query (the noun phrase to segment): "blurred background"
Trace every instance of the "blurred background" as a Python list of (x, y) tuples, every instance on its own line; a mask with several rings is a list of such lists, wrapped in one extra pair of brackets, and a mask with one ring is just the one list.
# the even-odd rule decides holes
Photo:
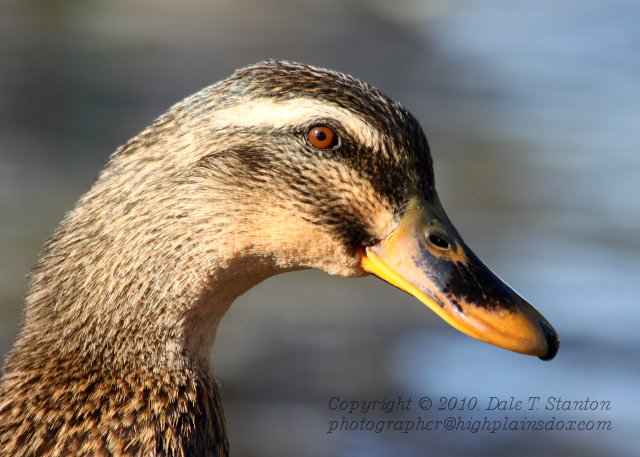
[[(421, 121), (431, 144), (440, 196), (452, 220), (477, 255), (533, 303), (555, 326), (563, 341), (557, 359), (547, 363), (501, 350), (462, 336), (413, 299), (375, 279), (339, 279), (316, 272), (293, 273), (270, 279), (236, 301), (222, 323), (213, 356), (223, 387), (233, 455), (250, 457), (327, 456), (441, 456), (502, 455), (625, 456), (640, 455), (639, 279), (640, 259), (640, 3), (634, 0), (539, 0), (535, 2), (500, 0), (330, 0), (319, 3), (311, 0), (189, 0), (33, 1), (3, 0), (0, 4), (0, 351), (4, 356), (17, 332), (29, 271), (44, 240), (94, 180), (109, 154), (178, 100), (230, 74), (236, 68), (266, 58), (294, 60), (347, 72), (371, 83), (407, 106)], [(612, 420), (612, 431), (478, 432), (346, 432), (327, 434), (328, 421), (342, 416), (328, 407), (330, 397), (358, 400), (391, 399), (401, 396), (509, 397), (556, 396), (571, 400), (593, 399), (611, 401), (609, 412), (509, 412), (511, 419)], [(371, 419), (443, 418), (435, 411), (369, 415)], [(505, 413), (491, 412), (475, 416), (500, 420)]]

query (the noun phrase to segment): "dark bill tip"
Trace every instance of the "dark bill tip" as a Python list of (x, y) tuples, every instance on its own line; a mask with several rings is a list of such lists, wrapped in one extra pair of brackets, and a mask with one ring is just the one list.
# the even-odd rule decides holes
[(547, 353), (543, 356), (538, 357), (544, 361), (548, 361), (553, 359), (556, 355), (559, 349), (559, 339), (557, 334), (546, 322), (542, 321), (539, 324), (542, 331), (546, 339), (547, 343)]

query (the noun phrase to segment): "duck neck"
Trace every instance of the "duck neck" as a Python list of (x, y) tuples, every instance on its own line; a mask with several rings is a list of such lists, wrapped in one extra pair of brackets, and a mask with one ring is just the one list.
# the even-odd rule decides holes
[[(145, 237), (131, 238), (126, 229), (127, 225), (101, 224), (101, 218), (90, 218), (92, 206), (84, 204), (66, 219), (48, 243), (32, 277), (24, 324), (17, 342), (7, 359), (0, 399), (0, 449), (12, 442), (33, 445), (19, 431), (40, 437), (68, 433), (51, 440), (60, 455), (75, 455), (85, 445), (94, 453), (125, 455), (137, 449), (140, 455), (195, 455), (225, 456), (228, 448), (218, 384), (214, 376), (210, 355), (218, 323), (235, 298), (257, 283), (279, 271), (267, 257), (246, 255), (212, 238), (205, 240), (206, 250), (196, 251), (196, 244), (187, 231), (185, 237), (164, 237), (153, 231)], [(68, 417), (79, 417), (78, 423), (66, 423)], [(20, 428), (26, 422), (34, 424), (34, 429)], [(218, 235), (227, 239), (222, 228)]]
[(172, 201), (143, 202), (140, 209), (129, 202), (132, 196), (115, 196), (116, 203), (110, 206), (108, 191), (104, 188), (102, 179), (80, 202), (76, 209), (68, 215), (48, 242), (31, 278), (23, 327), (8, 363), (9, 368), (32, 356), (47, 358), (57, 355), (108, 365), (117, 373), (148, 368), (181, 371), (187, 369), (211, 371), (210, 354), (219, 322), (233, 301), (240, 295), (264, 279), (288, 268), (277, 264), (270, 256), (257, 252), (251, 243), (247, 227), (229, 217), (217, 221), (209, 218), (205, 228), (194, 224), (184, 207)]

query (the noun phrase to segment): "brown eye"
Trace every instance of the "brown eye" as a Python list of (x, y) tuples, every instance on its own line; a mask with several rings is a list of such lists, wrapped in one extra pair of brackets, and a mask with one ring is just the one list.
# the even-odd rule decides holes
[(337, 136), (334, 131), (334, 130), (329, 127), (320, 125), (321, 126), (315, 126), (309, 129), (307, 136), (309, 141), (311, 145), (319, 149), (327, 149), (335, 145), (337, 141)]

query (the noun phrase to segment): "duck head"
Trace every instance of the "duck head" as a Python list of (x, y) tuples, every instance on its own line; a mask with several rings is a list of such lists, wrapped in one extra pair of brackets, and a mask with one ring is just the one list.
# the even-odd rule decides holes
[(0, 393), (0, 446), (14, 455), (50, 453), (58, 455), (229, 455), (221, 401), (209, 356), (218, 323), (234, 299), (261, 280), (280, 272), (311, 267), (344, 276), (375, 275), (416, 297), (451, 325), (470, 336), (511, 350), (550, 360), (558, 349), (558, 337), (548, 321), (495, 275), (467, 247), (447, 217), (437, 196), (428, 141), (414, 116), (372, 87), (342, 74), (302, 65), (269, 61), (249, 67), (179, 103), (112, 155), (98, 180), (48, 240), (32, 276), (23, 326), (6, 362)]
[[(493, 273), (468, 248), (444, 212), (435, 188), (432, 161), (426, 137), (415, 117), (373, 87), (340, 73), (297, 64), (268, 61), (237, 71), (231, 77), (180, 102), (115, 153), (88, 194), (84, 196), (49, 241), (33, 277), (28, 302), (25, 329), (64, 329), (66, 340), (75, 347), (107, 346), (100, 351), (119, 354), (128, 346), (117, 342), (133, 331), (139, 341), (154, 345), (154, 354), (165, 350), (154, 342), (173, 337), (177, 353), (185, 340), (195, 340), (195, 351), (205, 356), (213, 340), (212, 331), (234, 298), (268, 276), (285, 271), (312, 267), (343, 276), (375, 275), (416, 297), (452, 326), (473, 337), (508, 349), (550, 360), (558, 349), (558, 337), (548, 321)], [(44, 338), (56, 332), (22, 332)], [(135, 318), (141, 321), (135, 325), (120, 325)]]
[[(228, 247), (239, 256), (270, 264), (277, 270), (318, 268), (333, 274), (356, 276), (370, 273), (416, 297), (452, 326), (469, 336), (510, 350), (547, 359), (554, 358), (559, 344), (557, 335), (546, 319), (491, 271), (469, 249), (445, 213), (435, 189), (432, 161), (427, 140), (417, 120), (403, 107), (370, 86), (343, 74), (301, 65), (269, 61), (238, 71), (230, 78), (182, 103), (191, 107), (181, 123), (181, 104), (174, 108), (172, 117), (161, 122), (184, 124), (185, 140), (199, 145), (190, 162), (183, 160), (179, 167), (189, 167), (189, 176), (201, 187), (191, 194), (215, 200), (214, 211), (229, 213), (234, 245)], [(200, 211), (201, 220), (216, 220), (216, 215)]]

